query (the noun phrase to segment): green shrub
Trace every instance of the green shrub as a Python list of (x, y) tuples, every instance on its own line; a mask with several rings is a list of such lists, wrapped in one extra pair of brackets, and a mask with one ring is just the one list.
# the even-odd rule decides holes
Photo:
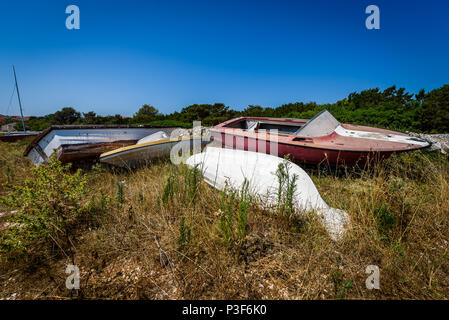
[(64, 252), (71, 247), (75, 229), (79, 226), (80, 219), (87, 218), (95, 203), (94, 197), (89, 203), (83, 203), (84, 197), (88, 194), (87, 179), (80, 169), (73, 174), (70, 173), (70, 165), (63, 166), (58, 160), (52, 157), (47, 164), (32, 169), (32, 177), (19, 186), (10, 186), (11, 192), (9, 196), (0, 198), (1, 203), (19, 212), (9, 220), (11, 224), (0, 238), (0, 251), (4, 253), (23, 253), (30, 250), (30, 246), (50, 244)]

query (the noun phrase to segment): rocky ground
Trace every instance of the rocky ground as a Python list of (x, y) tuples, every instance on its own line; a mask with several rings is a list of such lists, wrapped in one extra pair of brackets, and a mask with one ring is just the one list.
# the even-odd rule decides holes
[(432, 143), (430, 150), (439, 150), (441, 153), (446, 154), (449, 152), (449, 134), (426, 134), (409, 132), (408, 134), (412, 136), (427, 140), (428, 141)]

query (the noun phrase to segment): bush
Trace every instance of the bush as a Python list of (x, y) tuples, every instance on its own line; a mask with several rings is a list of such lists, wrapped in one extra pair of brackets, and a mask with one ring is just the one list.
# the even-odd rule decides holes
[(84, 204), (83, 200), (88, 193), (87, 179), (80, 169), (73, 174), (70, 173), (70, 165), (63, 166), (56, 158), (51, 158), (47, 165), (43, 165), (32, 169), (32, 177), (19, 186), (10, 186), (12, 192), (8, 196), (0, 198), (1, 202), (11, 208), (17, 210), (17, 214), (9, 220), (10, 224), (0, 239), (0, 252), (16, 254), (31, 252), (31, 247), (38, 245), (44, 246), (49, 245), (63, 252), (71, 248), (73, 233), (81, 219), (93, 211), (92, 201)]

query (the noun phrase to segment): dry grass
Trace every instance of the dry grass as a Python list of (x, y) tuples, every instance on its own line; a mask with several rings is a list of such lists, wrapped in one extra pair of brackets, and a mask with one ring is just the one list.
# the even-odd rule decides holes
[[(311, 212), (306, 221), (277, 215), (251, 206), (249, 213), (246, 239), (242, 244), (225, 242), (219, 226), (222, 194), (202, 182), (198, 186), (195, 202), (185, 192), (186, 168), (174, 166), (168, 162), (161, 162), (132, 171), (117, 171), (109, 168), (98, 168), (89, 172), (92, 194), (99, 194), (99, 188), (112, 198), (99, 227), (81, 232), (75, 245), (75, 262), (81, 270), (81, 289), (75, 293), (65, 289), (65, 266), (71, 262), (62, 257), (48, 257), (36, 265), (28, 265), (20, 261), (9, 261), (3, 256), (0, 267), (0, 297), (7, 298), (16, 292), (15, 299), (44, 298), (67, 299), (72, 297), (114, 299), (404, 299), (449, 299), (449, 293), (449, 184), (449, 165), (446, 157), (428, 154), (415, 153), (401, 155), (368, 170), (358, 170), (342, 176), (309, 171), (324, 200), (332, 206), (346, 210), (350, 215), (352, 226), (344, 240), (338, 243), (333, 242)], [(19, 183), (26, 177), (31, 165), (19, 156), (24, 144), (0, 144), (0, 183), (8, 180), (4, 163), (11, 165), (15, 172), (14, 183)], [(380, 290), (367, 290), (365, 286), (365, 267), (376, 264), (380, 269)], [(172, 201), (162, 202), (163, 190), (172, 171), (178, 182)], [(190, 240), (180, 244), (181, 220), (185, 230), (190, 230)], [(124, 181), (122, 205), (116, 199), (118, 181)], [(0, 208), (1, 213), (9, 208)]]

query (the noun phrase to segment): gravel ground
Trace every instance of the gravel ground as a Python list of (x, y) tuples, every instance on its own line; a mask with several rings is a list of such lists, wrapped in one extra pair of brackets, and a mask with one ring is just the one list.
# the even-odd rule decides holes
[(430, 150), (439, 150), (441, 153), (446, 154), (449, 152), (449, 134), (425, 134), (409, 132), (408, 134), (411, 136), (418, 137), (422, 139), (424, 139), (432, 143)]

